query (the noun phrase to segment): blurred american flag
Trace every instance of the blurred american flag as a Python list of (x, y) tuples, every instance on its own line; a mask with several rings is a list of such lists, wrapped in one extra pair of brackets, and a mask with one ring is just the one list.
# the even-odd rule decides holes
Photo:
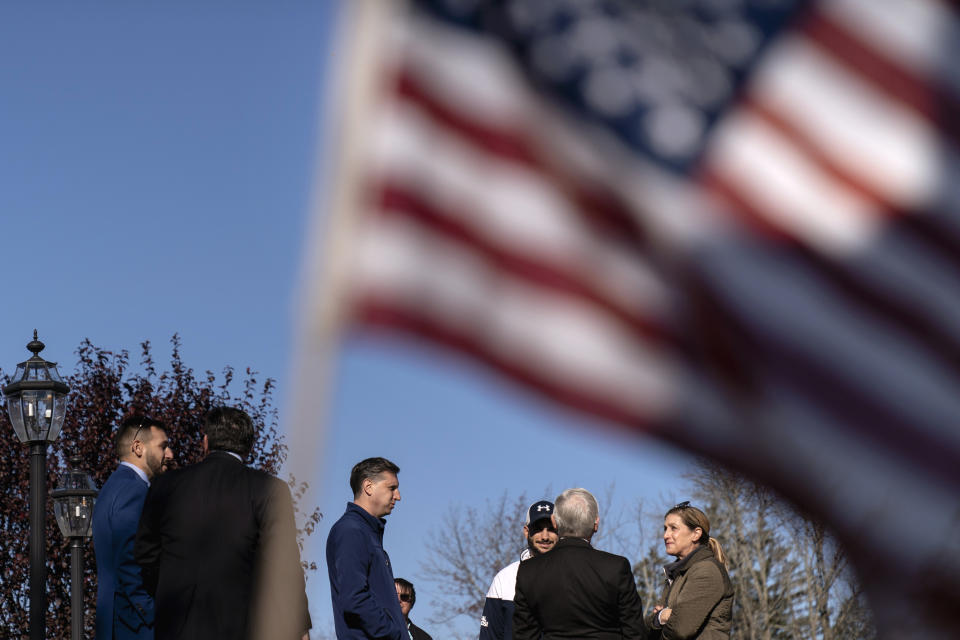
[(765, 481), (831, 524), (845, 541), (872, 593), (884, 637), (954, 637), (960, 614), (960, 234), (957, 150), (960, 121), (960, 25), (955, 7), (939, 0), (605, 0), (428, 0), (406, 3), (350, 0), (346, 8), (333, 173), (329, 182), (332, 219), (321, 321), (410, 335), (459, 351), (553, 401), (717, 459)]

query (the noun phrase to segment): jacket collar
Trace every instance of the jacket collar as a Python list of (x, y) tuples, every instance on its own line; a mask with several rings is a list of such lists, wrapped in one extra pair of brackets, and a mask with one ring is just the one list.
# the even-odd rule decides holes
[(346, 513), (354, 513), (358, 516), (376, 533), (382, 535), (385, 527), (386, 521), (384, 518), (377, 518), (358, 505), (352, 502), (348, 502), (347, 505)]
[(562, 546), (592, 548), (591, 542), (585, 539), (577, 537), (561, 537), (558, 541), (556, 546), (558, 547)]
[(713, 553), (707, 545), (701, 544), (693, 551), (683, 558), (675, 561), (663, 567), (664, 574), (670, 583), (688, 570), (691, 565), (713, 555)]
[(122, 468), (125, 467), (131, 470), (149, 487), (151, 483), (146, 474), (143, 470), (131, 463), (126, 461), (120, 461), (118, 468)]

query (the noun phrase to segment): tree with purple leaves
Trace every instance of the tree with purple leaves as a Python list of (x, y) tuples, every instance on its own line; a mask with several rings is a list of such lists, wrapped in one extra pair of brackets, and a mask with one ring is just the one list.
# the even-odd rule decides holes
[[(244, 409), (254, 421), (257, 435), (247, 464), (282, 478), (280, 472), (287, 455), (287, 445), (278, 430), (278, 416), (272, 400), (276, 382), (248, 368), (239, 377), (229, 365), (218, 375), (208, 369), (200, 376), (184, 363), (179, 336), (171, 337), (171, 354), (167, 367), (157, 366), (150, 342), (141, 343), (138, 366), (131, 364), (128, 351), (111, 352), (85, 340), (76, 351), (77, 361), (73, 374), (60, 370), (71, 389), (62, 433), (48, 453), (46, 482), (49, 492), (68, 468), (68, 457), (79, 456), (82, 467), (100, 487), (116, 467), (115, 430), (125, 417), (135, 414), (151, 416), (164, 424), (173, 447), (175, 464), (184, 467), (202, 459), (202, 416), (214, 406), (227, 405)], [(29, 458), (23, 445), (17, 440), (5, 410), (0, 413), (0, 445), (8, 454), (0, 457), (0, 494), (6, 497), (0, 504), (0, 531), (6, 543), (0, 549), (0, 635), (11, 638), (26, 635), (29, 622), (29, 555), (26, 544), (29, 538)], [(52, 502), (47, 501), (47, 637), (70, 637), (70, 568), (69, 545), (58, 530), (52, 512)], [(91, 545), (87, 542), (83, 583), (84, 600), (84, 637), (93, 637), (97, 579)], [(307, 485), (288, 476), (300, 527), (297, 536), (302, 550), (304, 538), (312, 534), (322, 517), (318, 508), (301, 504)], [(304, 570), (316, 570), (316, 563), (304, 562)], [(7, 384), (10, 378), (0, 369), (0, 382)]]

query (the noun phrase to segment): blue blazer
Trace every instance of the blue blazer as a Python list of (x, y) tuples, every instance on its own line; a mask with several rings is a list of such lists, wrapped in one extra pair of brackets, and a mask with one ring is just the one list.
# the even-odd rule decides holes
[(134, 560), (134, 539), (148, 487), (135, 471), (121, 464), (100, 490), (95, 503), (92, 526), (98, 578), (96, 625), (96, 640), (153, 640), (154, 607), (153, 600), (144, 589), (139, 565)]

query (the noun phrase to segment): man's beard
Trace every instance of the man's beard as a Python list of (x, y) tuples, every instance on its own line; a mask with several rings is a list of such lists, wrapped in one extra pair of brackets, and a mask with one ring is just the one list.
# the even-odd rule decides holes
[(527, 546), (529, 551), (531, 552), (532, 556), (538, 556), (543, 554), (536, 546), (533, 541), (532, 536), (527, 538)]

